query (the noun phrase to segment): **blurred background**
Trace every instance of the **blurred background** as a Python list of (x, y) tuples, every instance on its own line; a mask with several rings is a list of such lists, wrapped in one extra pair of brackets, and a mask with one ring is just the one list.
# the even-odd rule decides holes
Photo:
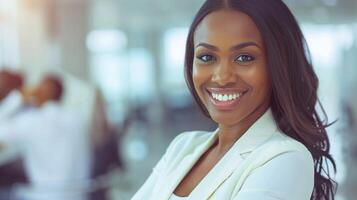
[[(38, 151), (36, 156), (46, 153), (50, 156), (48, 160), (38, 161), (26, 151), (22, 151), (22, 142), (15, 142), (0, 150), (0, 200), (15, 199), (19, 196), (23, 199), (37, 199), (36, 194), (45, 199), (52, 200), (59, 196), (63, 199), (81, 199), (102, 200), (109, 199), (128, 200), (145, 180), (171, 140), (180, 132), (197, 129), (206, 130), (214, 130), (216, 125), (203, 116), (193, 101), (186, 86), (183, 74), (183, 62), (186, 37), (190, 23), (203, 0), (6, 0), (0, 0), (0, 70), (6, 70), (23, 78), (24, 84), (34, 87), (49, 74), (55, 75), (62, 80), (64, 91), (59, 109), (73, 113), (79, 121), (64, 121), (54, 119), (59, 126), (57, 132), (61, 133), (62, 128), (72, 123), (76, 137), (67, 137), (68, 141), (59, 142), (55, 139), (49, 139), (44, 149)], [(354, 200), (357, 194), (357, 81), (357, 0), (285, 0), (297, 18), (301, 25), (311, 51), (313, 64), (320, 80), (319, 95), (330, 121), (339, 120), (334, 125), (328, 128), (331, 144), (331, 152), (337, 163), (338, 172), (335, 177), (339, 184), (337, 200)], [(51, 186), (33, 185), (33, 173), (41, 169), (33, 169), (33, 161), (43, 167), (56, 160), (67, 165), (68, 174), (88, 171), (77, 177), (75, 187), (70, 176), (61, 186), (62, 194)], [(45, 136), (38, 135), (22, 141), (45, 142)], [(55, 152), (60, 148), (68, 156), (61, 157)], [(78, 148), (74, 152), (64, 151), (70, 149), (69, 144)], [(16, 122), (3, 119), (2, 123), (13, 124)], [(73, 138), (87, 143), (72, 142)], [(59, 171), (63, 170), (63, 166), (57, 166)], [(0, 142), (3, 137), (0, 129)], [(50, 193), (56, 190), (57, 195)]]

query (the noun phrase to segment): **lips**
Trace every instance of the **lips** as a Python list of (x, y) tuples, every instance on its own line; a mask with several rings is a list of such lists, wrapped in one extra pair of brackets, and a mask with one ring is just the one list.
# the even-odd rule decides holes
[(216, 109), (221, 110), (231, 110), (236, 108), (240, 103), (242, 99), (247, 92), (248, 91), (247, 89), (237, 88), (207, 88), (207, 92), (209, 93), (209, 97), (210, 101)]
[(238, 88), (207, 88), (207, 91), (211, 93), (229, 94), (234, 93), (242, 93), (247, 92), (248, 89)]

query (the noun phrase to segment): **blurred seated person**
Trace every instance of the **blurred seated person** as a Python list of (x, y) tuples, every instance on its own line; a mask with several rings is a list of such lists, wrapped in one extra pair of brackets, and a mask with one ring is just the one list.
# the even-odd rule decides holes
[(23, 157), (26, 171), (30, 182), (30, 186), (21, 188), (16, 191), (16, 196), (18, 199), (39, 200), (77, 200), (86, 199), (86, 195), (90, 170), (89, 147), (88, 135), (85, 130), (85, 125), (82, 119), (76, 112), (69, 110), (65, 110), (60, 103), (64, 89), (60, 78), (53, 75), (47, 75), (35, 88), (25, 90), (21, 93), (22, 105), (27, 109), (21, 109), (21, 112), (12, 117), (4, 118), (5, 120), (0, 121), (0, 148), (11, 148), (15, 146), (21, 149), (18, 155)]

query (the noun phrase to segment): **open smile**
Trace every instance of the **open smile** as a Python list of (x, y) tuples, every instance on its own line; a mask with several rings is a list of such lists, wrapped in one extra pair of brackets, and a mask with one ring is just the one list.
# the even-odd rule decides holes
[(241, 100), (247, 92), (249, 90), (245, 90), (234, 88), (208, 88), (207, 90), (209, 94), (209, 98), (211, 103), (213, 104), (216, 109), (221, 110), (229, 110), (233, 109), (240, 104)]

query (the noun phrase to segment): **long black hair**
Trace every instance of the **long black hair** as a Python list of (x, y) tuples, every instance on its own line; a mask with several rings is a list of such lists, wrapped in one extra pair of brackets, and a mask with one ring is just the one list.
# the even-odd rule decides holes
[[(194, 88), (192, 76), (192, 72), (194, 53), (194, 34), (196, 28), (205, 16), (212, 12), (223, 9), (237, 10), (246, 14), (252, 18), (260, 32), (265, 43), (269, 75), (272, 83), (271, 109), (275, 120), (280, 130), (289, 136), (304, 144), (312, 154), (314, 162), (314, 187), (311, 200), (333, 200), (337, 189), (337, 183), (330, 177), (329, 165), (331, 163), (336, 173), (336, 165), (334, 160), (330, 153), (330, 145), (326, 130), (326, 128), (332, 124), (327, 124), (327, 116), (317, 96), (318, 83), (318, 79), (312, 67), (309, 50), (301, 30), (295, 18), (287, 6), (280, 0), (207, 0), (200, 9), (196, 15), (190, 28), (186, 45), (185, 64), (185, 75), (186, 81), (191, 92), (196, 101), (206, 116), (210, 117), (207, 110), (201, 101)], [(326, 121), (322, 121), (316, 110), (318, 104), (322, 111)]]

